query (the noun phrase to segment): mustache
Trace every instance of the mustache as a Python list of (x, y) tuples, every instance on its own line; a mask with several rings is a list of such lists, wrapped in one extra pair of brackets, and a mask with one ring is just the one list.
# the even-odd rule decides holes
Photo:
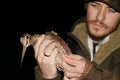
[(109, 26), (102, 21), (98, 20), (88, 20), (90, 21), (86, 21), (91, 24), (91, 23), (96, 24), (102, 25), (103, 27), (107, 28)]

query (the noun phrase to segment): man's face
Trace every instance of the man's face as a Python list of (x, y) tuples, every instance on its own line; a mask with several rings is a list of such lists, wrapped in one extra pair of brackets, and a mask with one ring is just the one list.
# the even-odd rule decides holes
[(115, 10), (110, 7), (107, 5), (101, 2), (96, 1), (88, 3), (87, 14), (87, 25), (88, 31), (90, 34), (91, 35), (95, 37), (96, 38), (102, 38), (114, 31), (117, 27), (117, 26), (120, 22), (120, 13), (115, 11)]

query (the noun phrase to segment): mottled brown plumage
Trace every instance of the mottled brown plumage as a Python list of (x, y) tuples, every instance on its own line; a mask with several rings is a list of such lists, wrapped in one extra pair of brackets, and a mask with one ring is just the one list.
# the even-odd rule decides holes
[[(59, 43), (59, 44), (62, 48), (57, 50), (58, 54), (56, 57), (56, 63), (57, 67), (60, 71), (64, 69), (63, 68), (61, 64), (61, 60), (62, 61), (59, 56), (59, 54), (71, 54), (71, 51), (68, 46), (66, 42), (59, 36), (58, 35), (56, 32), (52, 31), (48, 32), (47, 32), (44, 34), (48, 37), (49, 37), (58, 43)], [(29, 45), (33, 46), (38, 39), (40, 35), (39, 34), (31, 35), (28, 33), (25, 34), (20, 37), (20, 42), (22, 43), (23, 47), (22, 51), (21, 64), (22, 65), (23, 60), (25, 53), (26, 50), (28, 46), (31, 46)]]

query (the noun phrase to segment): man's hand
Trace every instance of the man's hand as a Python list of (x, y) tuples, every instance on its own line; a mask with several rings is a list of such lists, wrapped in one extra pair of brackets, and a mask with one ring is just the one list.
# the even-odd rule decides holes
[(78, 55), (71, 54), (69, 55), (64, 55), (66, 56), (61, 55), (61, 56), (63, 63), (62, 64), (64, 68), (64, 79), (66, 80), (70, 80), (68, 79), (73, 80), (79, 80), (83, 79), (84, 76), (86, 76), (92, 67), (92, 65), (88, 60), (83, 57)]
[(43, 77), (47, 79), (51, 79), (56, 77), (57, 75), (57, 69), (61, 71), (63, 71), (63, 66), (61, 65), (62, 61), (59, 55), (59, 54), (64, 55), (64, 54), (68, 55), (71, 54), (71, 51), (68, 46), (61, 37), (58, 36), (57, 33), (56, 33), (52, 31), (51, 32), (47, 32), (44, 34), (38, 35), (40, 34), (36, 34), (32, 36), (33, 35), (27, 34), (23, 35), (20, 39), (20, 40), (23, 45), (23, 49), (21, 61), (21, 63), (24, 57), (26, 48), (31, 45), (32, 45), (34, 49), (35, 55), (36, 60), (42, 72)]
[(39, 38), (33, 47), (34, 47), (35, 55), (35, 57), (40, 68), (42, 72), (43, 77), (47, 79), (51, 79), (57, 76), (57, 71), (55, 59), (57, 54), (57, 50), (55, 41), (43, 34), (44, 35), (40, 35)]

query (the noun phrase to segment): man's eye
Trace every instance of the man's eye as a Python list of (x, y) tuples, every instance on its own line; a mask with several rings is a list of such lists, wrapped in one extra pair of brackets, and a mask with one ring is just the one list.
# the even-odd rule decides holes
[(114, 9), (110, 8), (108, 8), (108, 11), (112, 13), (115, 13), (116, 11)]
[(95, 7), (99, 6), (95, 3), (91, 3), (91, 6)]

